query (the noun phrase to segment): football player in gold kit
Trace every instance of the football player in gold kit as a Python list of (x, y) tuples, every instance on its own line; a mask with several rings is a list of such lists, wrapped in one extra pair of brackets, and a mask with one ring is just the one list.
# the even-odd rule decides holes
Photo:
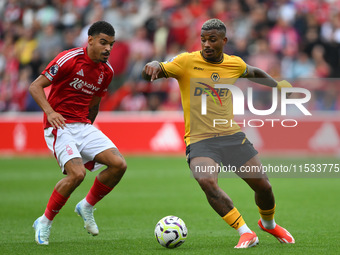
[[(235, 248), (246, 248), (256, 246), (259, 242), (258, 238), (254, 231), (250, 230), (240, 213), (234, 206), (231, 199), (218, 185), (218, 171), (196, 171), (202, 169), (217, 169), (221, 166), (231, 166), (237, 169), (244, 167), (257, 167), (261, 170), (261, 163), (256, 151), (238, 125), (233, 120), (233, 107), (231, 93), (225, 88), (216, 88), (215, 84), (233, 84), (239, 77), (250, 78), (260, 78), (259, 83), (271, 87), (275, 87), (279, 90), (283, 87), (292, 87), (286, 80), (278, 82), (261, 69), (248, 65), (240, 58), (236, 56), (231, 56), (223, 53), (223, 47), (227, 43), (226, 28), (223, 22), (217, 19), (210, 19), (204, 23), (201, 29), (201, 40), (202, 50), (190, 53), (183, 53), (168, 61), (159, 63), (155, 61), (146, 64), (142, 72), (142, 76), (146, 80), (152, 81), (156, 79), (173, 77), (178, 80), (182, 101), (185, 125), (185, 137), (187, 160), (193, 175), (205, 193), (211, 207), (222, 217), (224, 221), (237, 230), (241, 237)], [(270, 182), (264, 173), (249, 173), (245, 175), (238, 172), (237, 174), (255, 191), (255, 201), (260, 213), (259, 227), (275, 237), (282, 243), (295, 243), (294, 239), (288, 231), (277, 224), (274, 219), (275, 207), (275, 201)], [(230, 125), (212, 125), (214, 119), (223, 119), (230, 120)], [(201, 98), (205, 95), (205, 101)]]

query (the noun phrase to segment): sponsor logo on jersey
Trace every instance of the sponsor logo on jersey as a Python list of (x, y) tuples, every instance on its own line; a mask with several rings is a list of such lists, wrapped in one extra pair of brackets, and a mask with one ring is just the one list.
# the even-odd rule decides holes
[(205, 68), (197, 67), (196, 66), (192, 69), (196, 70), (203, 71), (204, 69)]
[(76, 74), (84, 77), (84, 73), (82, 68), (81, 70), (76, 73)]
[(80, 90), (84, 92), (85, 93), (93, 95), (92, 94), (100, 89), (100, 87), (97, 87), (92, 84), (87, 83), (87, 82), (82, 80), (78, 78), (74, 78), (72, 82), (69, 85), (77, 90)]
[(51, 66), (49, 70), (49, 73), (53, 76), (55, 76), (57, 73), (59, 68), (57, 64), (56, 64), (52, 66)]
[(217, 103), (214, 97), (217, 97), (218, 100), (221, 106), (222, 106), (222, 101), (220, 97), (222, 96), (226, 96), (228, 92), (228, 89), (216, 89), (209, 85), (201, 82), (197, 82), (200, 84), (206, 87), (207, 88), (196, 87), (194, 92), (194, 96), (201, 96), (202, 94), (206, 94), (210, 96), (213, 100), (216, 105)]

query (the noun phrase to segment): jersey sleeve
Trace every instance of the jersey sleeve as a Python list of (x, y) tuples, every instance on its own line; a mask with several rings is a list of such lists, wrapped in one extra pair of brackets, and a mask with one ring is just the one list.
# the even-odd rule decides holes
[(159, 63), (166, 77), (167, 78), (171, 77), (173, 78), (177, 78), (183, 75), (185, 68), (187, 57), (186, 59), (187, 53), (183, 53), (181, 54), (176, 56), (167, 61)]
[(45, 76), (50, 82), (57, 81), (60, 79), (65, 78), (70, 72), (69, 66), (70, 62), (71, 61), (69, 61), (64, 64), (65, 63), (60, 64), (60, 60), (64, 57), (65, 53), (66, 52), (61, 52), (49, 63), (45, 69), (41, 74)]
[(236, 57), (236, 59), (239, 63), (240, 68), (239, 72), (240, 70), (240, 76), (238, 77), (242, 78), (247, 76), (248, 72), (247, 65), (240, 57)]

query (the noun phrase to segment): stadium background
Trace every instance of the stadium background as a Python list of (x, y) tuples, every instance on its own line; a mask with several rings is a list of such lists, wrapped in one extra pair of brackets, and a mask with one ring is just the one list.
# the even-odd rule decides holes
[[(188, 225), (190, 238), (175, 254), (219, 254), (231, 251), (238, 237), (215, 217), (195, 182), (188, 179), (189, 174), (184, 155), (185, 146), (182, 139), (184, 131), (178, 85), (174, 79), (161, 80), (151, 84), (142, 80), (140, 74), (145, 63), (152, 59), (164, 61), (184, 51), (200, 50), (200, 28), (205, 20), (215, 17), (225, 22), (229, 41), (225, 48), (226, 53), (241, 56), (247, 63), (261, 68), (277, 79), (284, 78), (311, 91), (313, 97), (306, 105), (313, 115), (305, 117), (293, 112), (289, 118), (298, 119), (299, 125), (295, 128), (246, 128), (245, 132), (260, 152), (264, 164), (307, 164), (313, 163), (338, 164), (340, 152), (339, 84), (340, 68), (340, 1), (334, 0), (240, 0), (188, 0), (132, 1), (96, 0), (0, 0), (0, 205), (0, 250), (2, 254), (66, 254), (85, 253), (105, 254), (111, 249), (117, 254), (157, 254), (170, 252), (159, 248), (152, 236), (154, 224), (163, 216), (173, 214), (182, 217)], [(96, 123), (116, 144), (127, 157), (129, 170), (116, 191), (97, 207), (96, 219), (101, 227), (102, 234), (94, 241), (80, 234), (76, 226), (81, 223), (74, 220), (73, 205), (84, 195), (95, 176), (90, 174), (73, 195), (54, 225), (49, 250), (34, 245), (31, 225), (37, 215), (43, 211), (50, 190), (60, 177), (55, 160), (47, 149), (43, 137), (41, 111), (27, 92), (28, 87), (46, 65), (59, 51), (85, 45), (89, 24), (102, 18), (115, 26), (117, 37), (110, 59), (115, 72), (108, 96), (103, 99)], [(325, 178), (273, 178), (272, 182), (279, 202), (277, 218), (296, 236), (297, 244), (293, 247), (283, 248), (274, 240), (258, 231), (262, 248), (245, 252), (252, 254), (339, 254), (338, 238), (340, 229), (338, 196), (339, 190), (338, 179)], [(219, 182), (237, 203), (237, 207), (243, 212), (250, 227), (255, 229), (258, 216), (251, 193), (240, 180), (224, 178)], [(254, 104), (257, 109), (268, 109), (271, 103), (270, 90), (254, 85)], [(322, 215), (327, 215), (326, 222)]]
[[(140, 73), (145, 63), (153, 59), (164, 61), (184, 51), (200, 50), (200, 28), (204, 21), (213, 17), (223, 20), (227, 26), (228, 43), (225, 48), (225, 53), (239, 55), (249, 64), (261, 68), (277, 79), (287, 79), (297, 86), (299, 80), (307, 81), (303, 86), (312, 92), (312, 98), (306, 106), (313, 114), (313, 118), (299, 118), (299, 129), (283, 129), (284, 133), (283, 137), (290, 137), (293, 143), (284, 138), (275, 142), (277, 130), (272, 128), (245, 128), (248, 136), (262, 153), (276, 154), (285, 153), (297, 155), (320, 154), (339, 155), (340, 140), (339, 135), (340, 128), (338, 114), (340, 106), (339, 95), (340, 87), (338, 82), (340, 63), (340, 1), (318, 1), (296, 0), (267, 1), (263, 0), (224, 1), (220, 0), (188, 1), (171, 0), (155, 1), (104, 1), (77, 0), (71, 1), (35, 0), (25, 1), (12, 0), (0, 2), (0, 121), (2, 126), (0, 151), (7, 154), (16, 153), (48, 153), (39, 126), (41, 111), (29, 94), (27, 88), (52, 58), (62, 50), (86, 45), (88, 25), (100, 18), (111, 23), (116, 28), (116, 41), (110, 59), (115, 71), (115, 77), (110, 86), (108, 95), (102, 100), (101, 109), (106, 114), (100, 114), (96, 124), (107, 131), (124, 153), (183, 152), (185, 147), (182, 142), (183, 132), (179, 89), (176, 80), (164, 79), (153, 84), (142, 80)], [(261, 86), (254, 86), (254, 105), (258, 109), (268, 109), (271, 105), (270, 90)], [(132, 125), (138, 125), (141, 135), (134, 136)]]

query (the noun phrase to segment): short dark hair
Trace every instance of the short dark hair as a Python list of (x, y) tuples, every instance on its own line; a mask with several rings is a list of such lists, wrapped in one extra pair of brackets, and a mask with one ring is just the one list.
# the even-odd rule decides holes
[(90, 26), (90, 27), (88, 31), (88, 35), (91, 36), (95, 36), (101, 33), (111, 36), (115, 36), (115, 31), (111, 24), (105, 21), (98, 21), (94, 23)]
[(222, 33), (226, 34), (226, 27), (224, 23), (220, 20), (218, 19), (209, 19), (203, 24), (201, 29), (207, 31), (207, 30), (211, 30), (215, 29), (220, 32), (224, 32)]

